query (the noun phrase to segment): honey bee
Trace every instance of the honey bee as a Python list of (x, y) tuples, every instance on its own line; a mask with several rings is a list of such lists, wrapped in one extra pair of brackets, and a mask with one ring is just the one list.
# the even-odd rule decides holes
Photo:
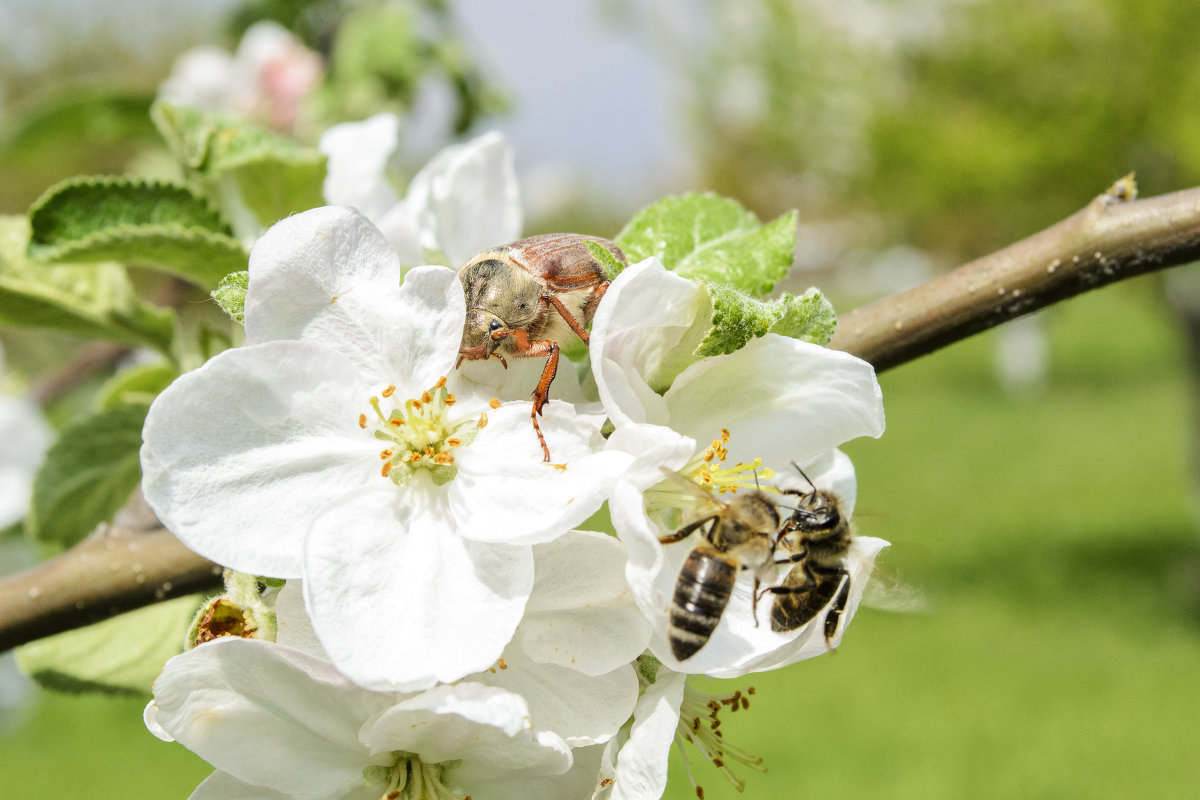
[(575, 335), (587, 345), (590, 336), (585, 330), (609, 284), (606, 272), (587, 245), (588, 241), (598, 243), (623, 265), (628, 261), (615, 243), (594, 237), (560, 233), (535, 236), (479, 253), (468, 260), (457, 272), (465, 292), (467, 313), (457, 362), (497, 358), (507, 367), (505, 356), (520, 358), (546, 357), (545, 366), (533, 394), (532, 422), (547, 463), (552, 459), (537, 419), (549, 400), (548, 390), (557, 372), (560, 348)]
[(688, 659), (705, 646), (719, 622), (730, 600), (739, 570), (753, 570), (755, 580), (753, 600), (756, 609), (760, 584), (772, 580), (775, 570), (774, 541), (782, 522), (775, 501), (763, 491), (753, 490), (737, 494), (727, 503), (677, 473), (664, 469), (664, 474), (677, 486), (692, 494), (708, 507), (707, 513), (659, 540), (663, 545), (679, 542), (698, 531), (704, 538), (688, 555), (676, 581), (669, 617), (668, 636), (673, 655), (680, 661)]
[(816, 488), (800, 468), (795, 467), (810, 485), (812, 491), (784, 490), (784, 494), (796, 496), (799, 500), (791, 515), (780, 528), (775, 544), (789, 552), (788, 558), (776, 562), (794, 564), (780, 585), (764, 590), (775, 594), (771, 611), (772, 631), (783, 632), (795, 630), (813, 619), (828, 606), (823, 622), (823, 632), (827, 645), (831, 646), (848, 603), (851, 578), (844, 561), (855, 538), (850, 523), (843, 512), (840, 499), (830, 492)]

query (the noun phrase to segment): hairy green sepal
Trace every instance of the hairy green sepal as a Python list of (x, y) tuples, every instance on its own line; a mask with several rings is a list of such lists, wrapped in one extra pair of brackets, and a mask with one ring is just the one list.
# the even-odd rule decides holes
[(315, 149), (302, 146), (288, 139), (233, 116), (204, 112), (160, 100), (153, 107), (152, 116), (169, 147), (188, 170), (220, 191), (231, 185), (236, 188), (242, 202), (264, 228), (291, 214), (323, 205), (323, 186), (326, 170), (326, 157)]
[(732, 199), (706, 193), (667, 197), (639, 211), (615, 239), (632, 263), (656, 256), (666, 268), (691, 279), (702, 279), (735, 287), (756, 295), (767, 294), (787, 272), (793, 260), (796, 237), (797, 212), (792, 211), (764, 226), (754, 214)]
[(246, 294), (248, 287), (248, 271), (238, 271), (230, 274), (221, 279), (216, 290), (210, 294), (221, 308), (230, 318), (239, 323), (244, 324), (244, 311)]
[(51, 448), (35, 476), (31, 508), (26, 520), (26, 529), (37, 539), (66, 546), (76, 543), (102, 522), (108, 522), (127, 501), (141, 479), (139, 456), (142, 428), (148, 409), (148, 405), (128, 404), (101, 410), (69, 426)]
[(130, 178), (83, 177), (70, 179), (50, 188), (30, 209), (29, 258), (48, 263), (115, 261), (161, 268), (202, 286), (214, 287), (222, 276), (245, 265), (248, 253), (234, 237), (228, 224), (208, 202), (184, 186), (168, 182)]
[(123, 267), (117, 264), (51, 265), (31, 262), (27, 255), (30, 232), (28, 219), (22, 216), (0, 216), (0, 323), (18, 326), (52, 329), (83, 338), (103, 339), (169, 352), (174, 332), (174, 315), (145, 302), (138, 297)]
[(183, 651), (184, 634), (201, 601), (200, 595), (191, 595), (170, 600), (130, 612), (81, 629), (65, 632), (24, 645), (16, 650), (16, 660), (20, 669), (46, 688), (71, 693), (95, 692), (116, 695), (142, 695), (150, 693), (152, 683), (167, 660)]
[(831, 340), (836, 326), (836, 317), (832, 304), (814, 287), (798, 297), (785, 292), (779, 299), (760, 300), (732, 288), (711, 283), (705, 283), (713, 308), (710, 328), (695, 353), (702, 357), (732, 353), (746, 345), (751, 339), (772, 333), (824, 346)]

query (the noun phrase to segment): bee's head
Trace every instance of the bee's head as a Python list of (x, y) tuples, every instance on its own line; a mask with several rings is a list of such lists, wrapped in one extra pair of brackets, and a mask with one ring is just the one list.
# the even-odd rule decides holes
[(841, 514), (838, 502), (829, 492), (815, 488), (813, 491), (802, 496), (797, 504), (793, 513), (793, 520), (803, 528), (811, 532), (834, 530), (841, 524)]

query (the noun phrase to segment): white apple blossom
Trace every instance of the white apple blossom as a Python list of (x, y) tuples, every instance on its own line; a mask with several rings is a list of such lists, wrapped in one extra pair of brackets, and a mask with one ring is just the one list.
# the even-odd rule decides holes
[[(881, 393), (871, 365), (847, 354), (773, 334), (755, 339), (733, 354), (702, 359), (681, 371), (662, 395), (657, 393), (706, 299), (700, 286), (666, 271), (652, 258), (625, 270), (610, 286), (593, 320), (590, 351), (595, 379), (605, 408), (616, 427), (607, 446), (635, 455), (635, 462), (622, 474), (609, 501), (614, 525), (629, 551), (627, 577), (642, 610), (654, 627), (650, 651), (674, 671), (729, 677), (775, 668), (827, 651), (829, 646), (813, 624), (779, 635), (768, 624), (756, 625), (751, 602), (753, 579), (750, 571), (742, 572), (720, 622), (705, 647), (682, 663), (673, 657), (667, 635), (668, 610), (679, 571), (697, 536), (665, 547), (657, 541), (677, 525), (681, 515), (705, 509), (663, 481), (662, 469), (676, 470), (721, 494), (761, 485), (775, 489), (810, 489), (806, 481), (789, 465), (799, 463), (816, 486), (833, 491), (842, 501), (845, 516), (852, 514), (856, 487), (852, 464), (834, 447), (859, 435), (881, 436), (884, 426)], [(858, 604), (876, 554), (887, 543), (871, 537), (857, 537), (845, 563), (851, 574), (851, 598), (832, 646), (837, 645)], [(758, 618), (768, 618), (769, 610), (759, 609)]]
[(164, 524), (192, 549), (237, 571), (280, 578), (304, 577), (305, 601), (324, 649), (339, 669), (366, 688), (412, 690), (460, 678), (493, 666), (516, 629), (534, 582), (532, 545), (552, 541), (598, 509), (628, 457), (604, 450), (598, 426), (559, 401), (549, 407), (541, 425), (559, 463), (545, 464), (531, 426), (529, 402), (498, 403), (478, 384), (461, 382), (454, 369), (465, 313), (462, 288), (453, 271), (434, 266), (411, 270), (400, 285), (400, 261), (377, 229), (353, 209), (326, 207), (295, 215), (270, 229), (252, 249), (245, 309), (246, 347), (226, 351), (177, 381), (157, 398), (147, 417), (142, 454), (144, 494)]
[[(644, 651), (651, 629), (634, 601), (624, 577), (625, 555), (621, 543), (613, 537), (590, 531), (572, 531), (554, 541), (533, 547), (535, 580), (523, 620), (503, 654), (492, 667), (462, 680), (510, 690), (526, 699), (534, 727), (560, 735), (572, 748), (607, 742), (628, 719), (638, 698), (639, 684), (631, 663)], [(289, 581), (280, 593), (277, 601), (278, 642), (328, 660), (300, 598), (300, 581)]]
[(320, 81), (325, 70), (320, 54), (310, 50), (286, 29), (274, 22), (261, 21), (247, 29), (234, 55), (216, 46), (201, 46), (185, 52), (176, 61), (168, 78), (160, 87), (159, 96), (173, 103), (208, 111), (230, 112), (257, 119), (277, 130), (290, 130), (296, 122), (300, 106)]
[(329, 157), (325, 191), (326, 202), (357, 207), (382, 230), (406, 267), (434, 262), (457, 267), (477, 252), (518, 239), (522, 232), (523, 217), (511, 146), (500, 132), (490, 132), (468, 142), (443, 149), (414, 176), (403, 199), (390, 187), (386, 168), (398, 145), (400, 121), (394, 114), (380, 114), (365, 121), (334, 126), (322, 136), (318, 148)]
[(687, 676), (661, 665), (638, 701), (631, 724), (621, 737), (610, 741), (600, 773), (611, 780), (605, 787), (607, 800), (657, 800), (663, 795), (667, 781), (670, 750), (673, 743), (684, 759), (689, 779), (696, 784), (688, 762), (688, 747), (704, 760), (714, 764), (737, 791), (741, 792), (745, 785), (736, 765), (765, 772), (761, 759), (725, 739), (721, 726), (720, 713), (725, 710), (732, 712), (749, 709), (753, 688), (724, 696), (713, 695), (699, 691), (687, 684)]
[(154, 699), (145, 712), (148, 728), (161, 738), (177, 741), (218, 768), (192, 795), (192, 800), (266, 800), (276, 798), (356, 800), (461, 800), (465, 796), (496, 798), (589, 798), (600, 759), (600, 747), (572, 751), (558, 735), (534, 728), (525, 700), (509, 691), (472, 683), (439, 686), (416, 694), (398, 695), (367, 691), (353, 684), (326, 662), (279, 644), (230, 637), (207, 643), (170, 660), (154, 685)]

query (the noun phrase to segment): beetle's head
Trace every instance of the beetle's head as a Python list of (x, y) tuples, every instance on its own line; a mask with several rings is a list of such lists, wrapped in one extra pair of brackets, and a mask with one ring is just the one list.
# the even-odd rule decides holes
[(478, 307), (467, 310), (459, 354), (469, 360), (488, 359), (503, 340), (503, 336), (497, 340), (494, 335), (509, 330), (508, 325), (497, 315), (485, 308)]

